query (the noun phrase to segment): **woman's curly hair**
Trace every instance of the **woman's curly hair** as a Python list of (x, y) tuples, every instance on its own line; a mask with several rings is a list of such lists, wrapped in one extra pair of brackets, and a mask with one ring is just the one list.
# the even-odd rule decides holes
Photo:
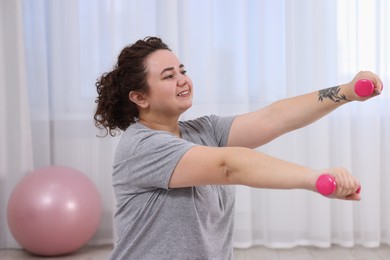
[(96, 111), (94, 117), (96, 127), (107, 130), (105, 137), (108, 133), (115, 137), (115, 130), (126, 130), (128, 126), (137, 121), (139, 117), (139, 112), (136, 104), (129, 100), (129, 93), (132, 91), (138, 91), (142, 93), (148, 93), (149, 89), (147, 83), (146, 58), (155, 51), (163, 49), (170, 50), (168, 46), (159, 38), (155, 37), (147, 37), (142, 40), (139, 40), (123, 49), (118, 57), (118, 60), (112, 71), (103, 74), (97, 81), (95, 85), (97, 90), (98, 95), (95, 101), (97, 105)]

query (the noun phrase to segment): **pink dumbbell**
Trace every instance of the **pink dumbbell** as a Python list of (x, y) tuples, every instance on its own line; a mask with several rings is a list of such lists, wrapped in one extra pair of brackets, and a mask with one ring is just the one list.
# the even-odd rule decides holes
[(367, 97), (371, 96), (374, 90), (374, 86), (373, 82), (367, 79), (361, 79), (357, 81), (354, 87), (355, 92), (358, 96), (363, 97)]
[[(336, 191), (337, 185), (335, 178), (331, 175), (326, 173), (319, 176), (316, 182), (316, 188), (319, 193), (325, 196), (328, 196), (332, 194)], [(361, 189), (361, 187), (359, 187), (356, 192), (356, 193), (360, 193)]]

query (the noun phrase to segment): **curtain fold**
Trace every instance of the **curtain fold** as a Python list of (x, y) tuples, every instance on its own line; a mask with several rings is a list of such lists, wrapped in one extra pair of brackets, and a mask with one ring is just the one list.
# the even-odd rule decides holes
[[(390, 73), (389, 67), (390, 21), (390, 4), (385, 0), (340, 1), (332, 0), (217, 1), (197, 0), (142, 0), (93, 1), (7, 0), (1, 2), (0, 33), (0, 67), (0, 115), (7, 119), (0, 127), (1, 213), (5, 212), (5, 203), (15, 183), (27, 170), (48, 165), (64, 165), (76, 168), (86, 174), (98, 188), (103, 202), (102, 223), (89, 244), (113, 243), (112, 219), (115, 207), (111, 184), (112, 161), (119, 136), (100, 138), (93, 121), (96, 94), (95, 81), (100, 74), (111, 69), (121, 49), (136, 40), (151, 35), (162, 37), (182, 61), (194, 83), (194, 106), (181, 117), (182, 121), (207, 114), (232, 115), (248, 112), (281, 99), (333, 86), (350, 81), (359, 70), (372, 70), (382, 77), (385, 87), (382, 96), (366, 102), (356, 102), (343, 106), (328, 116), (303, 129), (291, 132), (257, 150), (317, 169), (339, 166), (347, 168), (361, 180), (363, 201), (357, 203), (325, 199), (317, 194), (300, 190), (266, 190), (237, 186), (234, 246), (247, 247), (258, 244), (274, 247), (291, 247), (297, 245), (311, 245), (326, 247), (334, 243), (344, 246), (359, 244), (369, 247), (375, 247), (382, 243), (390, 244), (390, 192), (388, 188), (390, 165), (390, 93), (387, 89)], [(4, 219), (0, 223), (1, 247), (14, 247)]]
[(7, 224), (7, 210), (8, 198), (17, 182), (29, 171), (33, 170), (32, 139), (30, 121), (25, 57), (23, 28), (22, 1), (7, 0), (0, 2), (0, 103), (0, 116), (1, 120), (0, 129), (0, 217), (0, 248), (11, 247), (17, 247), (18, 245), (11, 234)]

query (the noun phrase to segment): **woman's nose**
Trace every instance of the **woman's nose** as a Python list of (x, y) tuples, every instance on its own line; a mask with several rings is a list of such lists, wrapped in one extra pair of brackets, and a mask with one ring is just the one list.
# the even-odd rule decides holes
[(186, 77), (182, 75), (180, 75), (178, 80), (177, 83), (178, 86), (181, 87), (185, 86), (187, 82)]

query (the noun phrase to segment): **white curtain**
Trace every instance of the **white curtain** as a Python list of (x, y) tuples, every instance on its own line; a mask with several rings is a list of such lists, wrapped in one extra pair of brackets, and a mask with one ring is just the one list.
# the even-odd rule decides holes
[[(79, 169), (90, 177), (100, 192), (103, 202), (102, 223), (89, 244), (113, 243), (112, 215), (115, 208), (111, 184), (111, 165), (118, 137), (98, 138), (92, 119), (94, 113), (96, 92), (94, 84), (100, 74), (111, 69), (120, 50), (126, 45), (146, 36), (155, 35), (163, 38), (184, 63), (194, 83), (195, 93), (194, 106), (182, 116), (183, 120), (206, 114), (231, 115), (248, 112), (280, 99), (337, 85), (348, 81), (360, 70), (372, 70), (381, 76), (385, 86), (384, 93), (379, 97), (363, 103), (357, 102), (344, 106), (325, 118), (303, 129), (292, 132), (260, 148), (259, 151), (318, 169), (334, 166), (344, 166), (361, 179), (363, 200), (359, 203), (329, 200), (310, 192), (298, 190), (265, 190), (237, 187), (237, 199), (234, 243), (237, 248), (259, 244), (275, 247), (290, 247), (296, 245), (313, 245), (326, 247), (333, 243), (345, 246), (360, 244), (366, 246), (377, 246), (381, 243), (390, 243), (390, 193), (387, 188), (390, 183), (390, 117), (389, 92), (386, 88), (389, 82), (390, 40), (390, 4), (385, 0), (338, 1), (334, 0), (276, 0), (272, 1), (196, 0), (79, 0), (18, 0), (1, 1), (0, 34), (0, 61), (1, 137), (1, 188), (1, 214), (5, 216), (5, 203), (16, 181), (22, 178), (28, 169), (49, 165), (65, 165)], [(14, 247), (15, 243), (9, 233), (5, 219), (0, 218), (1, 247)]]
[(33, 169), (32, 144), (28, 99), (26, 76), (25, 56), (23, 39), (22, 8), (22, 2), (18, 0), (14, 1), (0, 1), (0, 110), (0, 215), (0, 248), (9, 247), (17, 247), (18, 245), (12, 236), (7, 226), (6, 215), (7, 203), (9, 195), (21, 176), (23, 176), (29, 171)]

